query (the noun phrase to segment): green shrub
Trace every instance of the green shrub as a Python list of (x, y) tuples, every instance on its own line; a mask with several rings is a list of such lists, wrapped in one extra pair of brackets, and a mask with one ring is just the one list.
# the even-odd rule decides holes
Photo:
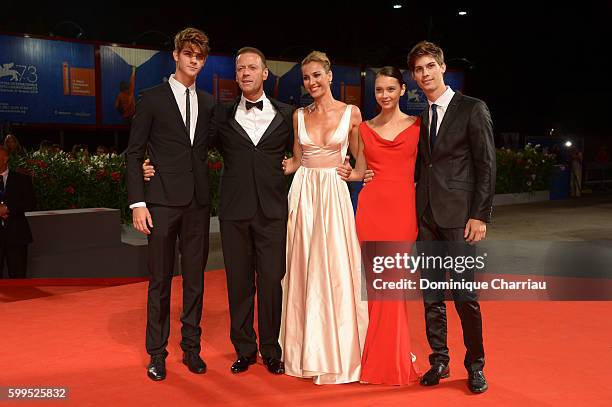
[(502, 148), (497, 150), (496, 156), (497, 162), (496, 193), (500, 194), (509, 193), (514, 193), (531, 192), (548, 189), (555, 159), (554, 154), (547, 154), (540, 151), (539, 145), (533, 146), (527, 144), (523, 150), (516, 151)]

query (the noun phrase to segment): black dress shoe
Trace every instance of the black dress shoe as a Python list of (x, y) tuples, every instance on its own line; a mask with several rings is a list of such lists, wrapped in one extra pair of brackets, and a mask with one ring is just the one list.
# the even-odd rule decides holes
[(150, 363), (147, 368), (147, 374), (149, 378), (155, 381), (160, 381), (166, 379), (165, 355), (152, 355)]
[(433, 365), (423, 376), (420, 381), (420, 384), (424, 386), (431, 386), (439, 384), (440, 379), (444, 378), (448, 378), (450, 376), (450, 372), (449, 367), (443, 364), (439, 363)]
[(264, 364), (267, 368), (270, 373), (278, 375), (283, 374), (285, 373), (285, 369), (284, 364), (280, 359), (272, 358), (264, 358), (263, 360)]
[(472, 371), (474, 372), (469, 372), (468, 377), (468, 387), (471, 392), (476, 393), (484, 393), (488, 389), (488, 385), (485, 377), (484, 376), (483, 371)]
[(231, 372), (235, 374), (238, 373), (244, 372), (248, 370), (249, 366), (255, 364), (257, 359), (256, 355), (249, 357), (239, 356), (237, 360), (232, 364), (231, 368)]
[(198, 374), (202, 374), (206, 372), (207, 366), (205, 362), (201, 358), (198, 353), (192, 352), (185, 352), (183, 355), (183, 364), (185, 364), (191, 372)]

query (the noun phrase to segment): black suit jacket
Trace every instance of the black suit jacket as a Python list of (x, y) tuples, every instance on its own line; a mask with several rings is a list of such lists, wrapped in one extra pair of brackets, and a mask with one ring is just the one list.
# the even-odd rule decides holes
[(211, 133), (211, 143), (223, 154), (224, 166), (220, 181), (220, 193), (219, 216), (220, 220), (243, 220), (253, 218), (259, 204), (265, 216), (272, 219), (287, 218), (288, 210), (286, 180), (282, 170), (282, 162), (285, 152), (292, 150), (293, 143), (292, 106), (270, 99), (269, 100), (278, 112), (257, 145), (254, 144), (248, 135), (235, 119), (236, 110), (240, 101), (240, 96), (232, 103), (218, 105), (213, 116), (213, 129)]
[(456, 92), (449, 105), (439, 129), (433, 151), (430, 154), (429, 137), (429, 113), (427, 108), (423, 113), (419, 144), (419, 159), (417, 165), (417, 212), (420, 219), (429, 203), (435, 222), (442, 228), (464, 228), (469, 218), (490, 222), (491, 218), (496, 174), (496, 156), (492, 126), (492, 122), (488, 108), (483, 101)]
[(8, 218), (4, 220), (4, 226), (0, 226), (0, 238), (10, 244), (22, 245), (31, 243), (33, 240), (29, 224), (25, 216), (24, 212), (33, 211), (36, 205), (36, 201), (32, 182), (30, 176), (9, 170), (5, 191), (4, 202), (9, 210), (9, 214)]
[[(179, 109), (169, 84), (165, 83), (143, 92), (136, 106), (136, 111), (132, 120), (130, 136), (127, 152), (127, 180), (129, 204), (142, 201), (167, 206), (182, 206), (191, 203), (194, 193), (199, 204), (206, 205), (210, 204), (209, 190), (207, 152), (209, 126), (215, 104), (213, 96), (203, 91), (197, 89), (198, 105), (198, 115), (193, 144), (192, 145)], [(146, 185), (143, 180), (142, 164), (146, 151), (157, 172)]]

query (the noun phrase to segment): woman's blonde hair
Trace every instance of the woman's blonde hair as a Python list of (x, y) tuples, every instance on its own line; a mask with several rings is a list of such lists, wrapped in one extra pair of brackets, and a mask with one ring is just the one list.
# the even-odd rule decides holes
[(317, 62), (321, 64), (326, 72), (330, 72), (331, 68), (331, 63), (329, 59), (325, 53), (320, 51), (313, 51), (307, 55), (302, 61), (301, 66), (305, 65), (312, 62)]

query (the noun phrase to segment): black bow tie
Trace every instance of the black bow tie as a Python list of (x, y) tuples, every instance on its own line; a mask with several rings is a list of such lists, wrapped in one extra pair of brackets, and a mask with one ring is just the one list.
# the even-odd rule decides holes
[(255, 102), (246, 101), (246, 109), (249, 110), (254, 107), (258, 108), (259, 110), (263, 110), (263, 100), (259, 100), (261, 101)]

